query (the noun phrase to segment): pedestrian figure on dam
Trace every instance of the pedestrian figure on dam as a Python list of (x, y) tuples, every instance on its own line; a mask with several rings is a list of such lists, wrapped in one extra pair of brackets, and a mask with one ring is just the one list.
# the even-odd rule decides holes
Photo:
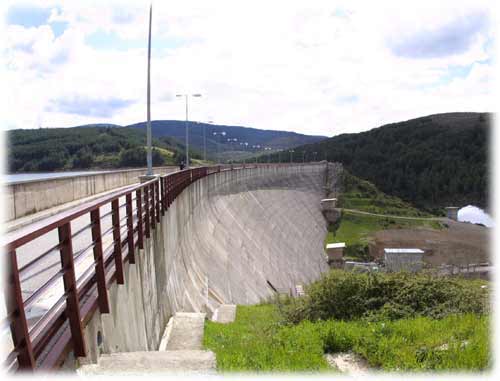
[(179, 165), (179, 169), (182, 170), (185, 168), (185, 164), (184, 161), (181, 161)]

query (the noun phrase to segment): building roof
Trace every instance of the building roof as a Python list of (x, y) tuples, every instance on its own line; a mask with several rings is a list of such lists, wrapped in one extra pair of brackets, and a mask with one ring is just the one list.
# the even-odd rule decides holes
[(386, 253), (393, 254), (423, 254), (424, 252), (423, 250), (416, 248), (384, 248), (384, 252)]
[(331, 243), (326, 245), (326, 249), (344, 248), (346, 247), (346, 244), (343, 242), (338, 242), (340, 243)]

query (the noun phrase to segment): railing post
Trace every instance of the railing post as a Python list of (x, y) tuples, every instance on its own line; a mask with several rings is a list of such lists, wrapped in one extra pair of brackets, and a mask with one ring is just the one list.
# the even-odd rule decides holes
[(155, 180), (154, 187), (155, 187), (156, 203), (156, 222), (159, 223), (160, 223), (160, 215), (161, 211), (160, 200), (160, 189), (159, 185), (160, 181), (160, 178), (158, 178), (156, 182)]
[(145, 185), (144, 190), (144, 199), (145, 219), (145, 234), (146, 238), (150, 238), (150, 219), (149, 198), (149, 187)]
[(140, 250), (144, 249), (143, 238), (143, 227), (142, 206), (142, 193), (141, 189), (137, 189), (136, 194), (136, 208), (138, 220), (137, 219), (138, 240), (138, 244)]
[(114, 255), (116, 274), (117, 284), (124, 284), (123, 260), (122, 257), (122, 246), (120, 230), (120, 223), (119, 202), (119, 197), (111, 202), (112, 210), (112, 221), (113, 229), (114, 251)]
[(165, 213), (166, 207), (166, 193), (165, 188), (166, 190), (165, 184), (166, 178), (161, 176), (159, 182), (160, 180), (161, 194), (161, 211), (162, 217)]
[(75, 272), (71, 233), (71, 222), (68, 222), (58, 228), (58, 232), (60, 244), (60, 251), (61, 263), (63, 271), (63, 281), (66, 294), (66, 314), (68, 318), (73, 342), (73, 349), (75, 357), (81, 357), (86, 356), (86, 349), (80, 315), (78, 292), (76, 285)]
[(7, 254), (7, 278), (5, 294), (7, 315), (10, 316), (10, 327), (13, 344), (17, 352), (17, 358), (19, 369), (25, 370), (34, 369), (36, 365), (28, 329), (24, 307), (20, 280), (19, 275), (16, 252), (13, 250)]
[(102, 246), (102, 244), (100, 214), (100, 209), (96, 208), (90, 212), (90, 215), (92, 227), (91, 231), (94, 244), (93, 251), (95, 263), (96, 279), (97, 283), (98, 299), (99, 309), (101, 313), (109, 313), (110, 311), (106, 283), (105, 270)]
[(134, 241), (133, 222), (132, 193), (128, 193), (126, 196), (126, 203), (127, 225), (127, 234), (128, 248), (129, 264), (135, 264), (135, 254), (134, 252), (135, 248)]
[(150, 194), (150, 213), (151, 221), (150, 226), (151, 224), (151, 229), (155, 229), (156, 225), (155, 210), (156, 206), (155, 205), (155, 188), (153, 183), (152, 182), (149, 186)]

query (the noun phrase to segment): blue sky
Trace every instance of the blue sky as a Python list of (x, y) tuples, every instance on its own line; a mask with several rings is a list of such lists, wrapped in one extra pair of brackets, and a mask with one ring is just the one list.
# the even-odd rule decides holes
[[(493, 111), (493, 25), (491, 1), (453, 1), (401, 3), (388, 1), (377, 2), (319, 1), (310, 3), (289, 1), (261, 2), (226, 2), (175, 1), (153, 3), (152, 119), (183, 119), (185, 106), (174, 94), (180, 92), (201, 92), (204, 97), (192, 100), (190, 116), (196, 120), (326, 135), (365, 130), (382, 124), (433, 113), (453, 111)], [(73, 2), (49, 0), (45, 2), (29, 1), (14, 3), (6, 8), (4, 17), (6, 42), (2, 55), (10, 88), (4, 126), (11, 128), (36, 128), (40, 126), (70, 126), (97, 122), (123, 124), (134, 123), (145, 119), (145, 71), (148, 1), (97, 1)]]

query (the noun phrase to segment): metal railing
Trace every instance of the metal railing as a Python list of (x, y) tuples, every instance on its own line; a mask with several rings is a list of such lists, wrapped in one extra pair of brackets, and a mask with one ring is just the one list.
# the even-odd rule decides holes
[[(149, 181), (83, 204), (7, 235), (5, 248), (7, 273), (5, 290), (7, 317), (3, 324), (10, 327), (13, 349), (9, 354), (4, 364), (10, 370), (52, 369), (60, 366), (70, 351), (74, 352), (75, 357), (86, 356), (87, 351), (83, 330), (97, 309), (102, 313), (110, 313), (108, 289), (112, 283), (125, 284), (124, 263), (134, 264), (139, 251), (160, 222), (160, 218), (176, 198), (187, 186), (201, 178), (216, 172), (249, 168), (293, 165), (297, 166), (302, 164), (252, 164), (193, 168), (158, 177)], [(46, 309), (35, 318), (26, 316), (41, 300), (45, 300)], [(28, 257), (19, 262), (19, 252)]]

